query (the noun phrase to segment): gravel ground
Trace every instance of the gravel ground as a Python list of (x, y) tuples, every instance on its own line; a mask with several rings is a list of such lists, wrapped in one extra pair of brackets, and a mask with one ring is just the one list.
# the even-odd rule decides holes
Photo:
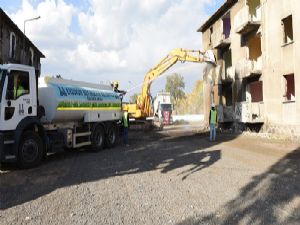
[(159, 225), (174, 224), (178, 225), (219, 224), (300, 224), (300, 147), (296, 144), (270, 140), (254, 137), (236, 136), (225, 134), (218, 136), (218, 141), (210, 144), (206, 134), (199, 133), (196, 126), (186, 125), (166, 128), (163, 132), (149, 133), (130, 133), (130, 147), (120, 146), (97, 153), (85, 151), (72, 151), (50, 156), (40, 167), (28, 170), (19, 170), (11, 166), (3, 169), (0, 173), (0, 224), (101, 224), (105, 225), (116, 224)]

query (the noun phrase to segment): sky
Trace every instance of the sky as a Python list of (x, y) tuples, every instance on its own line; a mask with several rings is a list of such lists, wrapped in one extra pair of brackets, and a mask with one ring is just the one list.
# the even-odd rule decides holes
[[(174, 48), (202, 50), (202, 36), (196, 30), (223, 4), (224, 0), (0, 0), (0, 6), (23, 31), (24, 19), (40, 16), (40, 19), (26, 23), (26, 34), (47, 58), (41, 60), (42, 68), (42, 75), (60, 75), (65, 78), (76, 80), (81, 80), (96, 83), (107, 83), (118, 80), (120, 89), (129, 90), (128, 97), (140, 91), (144, 75)], [(185, 92), (190, 92), (196, 80), (202, 79), (203, 65), (196, 63), (187, 63), (178, 63), (167, 71), (164, 75), (154, 81), (151, 88), (152, 95), (164, 88), (166, 76), (176, 72), (182, 75), (186, 84)]]

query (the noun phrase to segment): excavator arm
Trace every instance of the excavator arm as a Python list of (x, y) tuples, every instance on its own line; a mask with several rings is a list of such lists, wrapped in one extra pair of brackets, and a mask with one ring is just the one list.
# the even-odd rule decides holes
[(207, 62), (215, 64), (215, 59), (212, 51), (203, 52), (195, 50), (187, 50), (178, 48), (174, 49), (154, 67), (147, 72), (144, 78), (141, 94), (138, 96), (136, 104), (130, 104), (124, 105), (128, 110), (130, 116), (137, 119), (142, 119), (147, 117), (152, 116), (151, 97), (150, 92), (150, 88), (153, 81), (161, 75), (172, 66), (179, 61), (184, 62), (194, 62), (198, 63)]

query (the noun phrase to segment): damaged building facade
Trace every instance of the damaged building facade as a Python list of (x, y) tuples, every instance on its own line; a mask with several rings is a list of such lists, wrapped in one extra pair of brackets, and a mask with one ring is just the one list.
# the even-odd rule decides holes
[(204, 50), (213, 49), (217, 63), (216, 67), (207, 67), (204, 72), (204, 78), (205, 114), (207, 119), (211, 103), (217, 104), (219, 122), (226, 127), (233, 127), (236, 131), (250, 128), (265, 132), (283, 134), (300, 135), (300, 129), (300, 31), (299, 27), (300, 21), (300, 6), (298, 1), (294, 0), (227, 0), (197, 31), (202, 32), (203, 46)]

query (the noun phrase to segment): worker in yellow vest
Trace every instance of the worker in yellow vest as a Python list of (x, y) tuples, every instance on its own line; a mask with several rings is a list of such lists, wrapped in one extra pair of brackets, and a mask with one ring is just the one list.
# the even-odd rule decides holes
[(125, 107), (123, 108), (123, 112), (124, 110), (122, 119), (123, 131), (123, 143), (127, 146), (129, 146), (128, 141), (128, 136), (129, 124), (129, 120), (128, 109), (129, 108)]
[(16, 85), (14, 87), (13, 91), (14, 95), (14, 99), (16, 99), (22, 95), (26, 93), (26, 92), (22, 84), (22, 81), (20, 77), (18, 77), (17, 80)]
[(215, 108), (215, 105), (213, 104), (212, 103), (211, 108), (209, 116), (210, 133), (210, 141), (215, 141), (216, 139), (216, 133), (217, 117), (217, 112)]

